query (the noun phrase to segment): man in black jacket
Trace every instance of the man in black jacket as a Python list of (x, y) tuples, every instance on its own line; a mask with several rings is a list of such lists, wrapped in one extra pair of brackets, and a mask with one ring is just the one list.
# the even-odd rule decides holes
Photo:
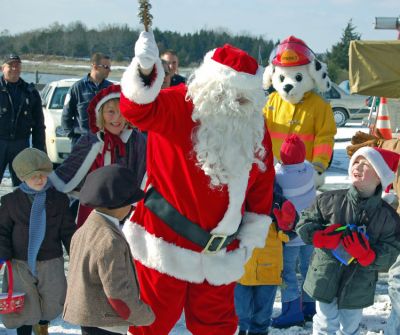
[(44, 118), (40, 96), (33, 84), (29, 84), (20, 78), (21, 70), (21, 60), (19, 56), (15, 54), (9, 54), (4, 60), (2, 66), (3, 75), (0, 79), (0, 183), (3, 176), (5, 169), (8, 164), (11, 175), (13, 186), (19, 185), (20, 181), (17, 177), (12, 167), (11, 163), (16, 155), (21, 151), (29, 146), (30, 137), (32, 134), (32, 146), (40, 150), (45, 151), (45, 131)]

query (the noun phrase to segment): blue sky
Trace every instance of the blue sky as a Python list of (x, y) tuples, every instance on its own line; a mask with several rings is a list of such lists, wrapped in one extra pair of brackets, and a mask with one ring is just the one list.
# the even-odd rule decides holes
[[(177, 31), (182, 33), (193, 32), (203, 28), (217, 30), (225, 30), (234, 34), (243, 33), (264, 37), (275, 41), (291, 35), (301, 38), (316, 52), (323, 52), (339, 41), (343, 30), (351, 18), (363, 40), (385, 40), (398, 38), (395, 30), (375, 30), (373, 26), (376, 16), (396, 17), (400, 15), (400, 0), (277, 0), (273, 1), (267, 0), (150, 0), (153, 7), (151, 11), (154, 17), (153, 25), (159, 29)], [(137, 15), (137, 0), (20, 0), (16, 1), (2, 0), (1, 9), (0, 32), (7, 29), (11, 34), (46, 26), (56, 21), (64, 25), (77, 20), (83, 21), (89, 28), (96, 28), (108, 23), (127, 23), (130, 27), (139, 28)]]

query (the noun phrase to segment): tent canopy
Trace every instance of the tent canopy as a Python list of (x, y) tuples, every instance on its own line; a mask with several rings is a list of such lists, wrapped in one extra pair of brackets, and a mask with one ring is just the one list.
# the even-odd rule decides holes
[(379, 96), (390, 98), (400, 98), (400, 40), (388, 41), (363, 41), (355, 40), (350, 42), (349, 55), (349, 70), (350, 92), (366, 95)]

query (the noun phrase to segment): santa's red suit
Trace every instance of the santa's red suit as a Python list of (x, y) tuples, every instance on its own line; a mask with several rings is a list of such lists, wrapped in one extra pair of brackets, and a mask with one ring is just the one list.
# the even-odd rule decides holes
[[(231, 235), (239, 230), (237, 238), (225, 248), (213, 253), (206, 252), (198, 245), (176, 233), (173, 229), (145, 206), (143, 201), (139, 203), (130, 224), (125, 224), (124, 231), (130, 245), (136, 263), (142, 298), (152, 307), (157, 320), (149, 327), (131, 327), (130, 332), (134, 334), (168, 334), (181, 315), (184, 308), (187, 327), (194, 334), (235, 334), (237, 326), (233, 300), (234, 283), (243, 275), (243, 267), (254, 247), (262, 247), (271, 221), (269, 215), (271, 207), (274, 173), (270, 138), (266, 130), (263, 142), (266, 152), (264, 160), (266, 168), (263, 172), (257, 164), (253, 164), (250, 170), (239, 177), (230, 179), (227, 184), (211, 188), (210, 179), (198, 165), (192, 141), (194, 131), (199, 124), (192, 121), (193, 103), (186, 97), (187, 88), (182, 85), (160, 91), (164, 72), (160, 60), (156, 61), (151, 84), (146, 86), (139, 75), (138, 62), (135, 57), (121, 80), (122, 91), (120, 103), (121, 112), (128, 121), (148, 133), (147, 152), (147, 187), (153, 187), (181, 214), (189, 220), (212, 234)], [(248, 63), (255, 60), (238, 49), (226, 46), (228, 54), (228, 65), (223, 64), (225, 57), (211, 59), (212, 51), (207, 60), (221, 76), (229, 75), (233, 84), (244, 84), (248, 88), (261, 89), (262, 69), (256, 68), (255, 73), (247, 73)], [(236, 59), (235, 51), (240, 51), (242, 59)]]

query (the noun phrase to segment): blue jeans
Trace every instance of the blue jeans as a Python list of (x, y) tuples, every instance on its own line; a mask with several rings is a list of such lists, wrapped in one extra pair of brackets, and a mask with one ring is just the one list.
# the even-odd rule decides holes
[[(300, 288), (305, 279), (309, 265), (310, 258), (313, 251), (314, 250), (312, 245), (293, 246), (288, 246), (284, 245), (283, 250), (283, 280), (284, 284), (281, 289), (281, 302), (287, 302), (294, 301), (302, 295), (302, 302), (313, 302), (314, 300)], [(299, 287), (296, 271), (298, 261), (299, 263), (299, 268), (302, 278), (302, 282)]]
[(387, 335), (396, 335), (400, 334), (400, 254), (396, 261), (389, 270), (388, 289), (389, 296), (391, 300), (392, 307), (391, 311), (384, 334)]
[(256, 333), (266, 332), (270, 325), (274, 302), (277, 289), (277, 286), (273, 285), (247, 286), (237, 283), (235, 289), (235, 306), (237, 315), (239, 319), (239, 329), (245, 331)]

